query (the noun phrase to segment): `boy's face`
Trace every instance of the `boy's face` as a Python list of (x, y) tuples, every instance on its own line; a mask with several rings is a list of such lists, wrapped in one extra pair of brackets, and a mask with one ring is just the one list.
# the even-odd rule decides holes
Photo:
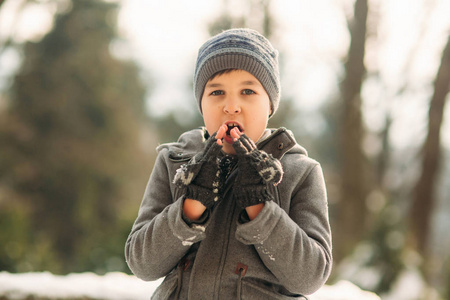
[[(218, 76), (207, 82), (202, 98), (201, 104), (205, 126), (210, 134), (218, 131), (219, 127), (225, 124), (231, 129), (233, 125), (237, 125), (242, 133), (244, 133), (255, 142), (257, 142), (266, 128), (268, 120), (271, 110), (269, 97), (263, 86), (253, 75), (246, 71), (242, 70), (234, 70)], [(223, 142), (223, 149), (226, 153), (235, 154), (235, 150), (232, 146), (233, 141), (228, 130)]]

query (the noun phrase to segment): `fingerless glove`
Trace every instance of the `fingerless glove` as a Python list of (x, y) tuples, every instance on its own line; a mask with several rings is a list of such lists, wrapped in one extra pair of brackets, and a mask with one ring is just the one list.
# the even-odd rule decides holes
[(243, 134), (233, 144), (238, 160), (238, 173), (233, 190), (233, 194), (239, 206), (243, 208), (265, 202), (273, 200), (273, 195), (269, 192), (268, 185), (276, 185), (280, 183), (282, 179), (283, 173), (281, 162), (277, 159), (263, 151), (258, 149), (252, 140)]
[(215, 138), (215, 133), (207, 140), (204, 150), (203, 151), (194, 156), (187, 164), (183, 164), (176, 172), (173, 182), (177, 187), (186, 189), (186, 198), (194, 199), (202, 203), (205, 207), (210, 208), (220, 199), (220, 191), (223, 185), (219, 165), (219, 156), (222, 146), (218, 145)]

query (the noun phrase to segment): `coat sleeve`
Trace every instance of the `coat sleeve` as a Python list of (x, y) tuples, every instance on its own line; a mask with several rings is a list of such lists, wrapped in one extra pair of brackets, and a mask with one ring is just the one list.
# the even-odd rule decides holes
[(292, 293), (306, 294), (312, 294), (324, 284), (330, 275), (332, 264), (331, 233), (328, 216), (328, 208), (325, 184), (321, 167), (318, 163), (308, 158), (302, 158), (302, 163), (297, 171), (287, 164), (288, 174), (285, 169), (284, 186), (279, 186), (280, 192), (280, 206), (273, 202), (266, 202), (265, 206), (258, 216), (252, 221), (239, 225), (236, 234), (237, 239), (248, 245), (254, 245), (266, 267), (279, 279), (280, 283)]
[(196, 225), (189, 226), (183, 219), (182, 212), (182, 208), (184, 197), (180, 196), (178, 199), (174, 199), (171, 190), (171, 180), (174, 174), (169, 174), (168, 160), (166, 150), (162, 150), (158, 155), (155, 165), (146, 188), (137, 218), (134, 224), (125, 246), (125, 256), (129, 267), (136, 276), (144, 280), (155, 280), (168, 274), (177, 265), (180, 260), (187, 252), (192, 244), (204, 239), (205, 236), (204, 227)]

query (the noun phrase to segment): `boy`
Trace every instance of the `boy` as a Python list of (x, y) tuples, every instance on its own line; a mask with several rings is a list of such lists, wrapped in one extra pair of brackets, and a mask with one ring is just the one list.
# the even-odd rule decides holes
[(331, 235), (328, 218), (326, 191), (321, 167), (317, 162), (307, 157), (306, 151), (296, 143), (291, 133), (283, 128), (276, 130), (266, 129), (268, 120), (277, 110), (280, 97), (280, 88), (277, 53), (268, 40), (253, 29), (232, 29), (212, 37), (200, 48), (194, 75), (194, 91), (206, 127), (185, 132), (177, 142), (161, 145), (137, 218), (127, 241), (125, 250), (128, 265), (135, 275), (144, 280), (154, 280), (166, 276), (153, 295), (153, 299), (306, 299), (301, 295), (313, 293), (325, 283), (331, 271)]

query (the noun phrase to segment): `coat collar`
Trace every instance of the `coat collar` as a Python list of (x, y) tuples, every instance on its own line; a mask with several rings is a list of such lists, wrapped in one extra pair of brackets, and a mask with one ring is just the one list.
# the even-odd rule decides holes
[(307, 153), (305, 149), (299, 145), (297, 143), (291, 131), (290, 131), (283, 127), (276, 129), (267, 129), (261, 140), (260, 139), (257, 143), (258, 148), (268, 153), (273, 155), (275, 158), (280, 159), (288, 152), (297, 153), (307, 155)]

